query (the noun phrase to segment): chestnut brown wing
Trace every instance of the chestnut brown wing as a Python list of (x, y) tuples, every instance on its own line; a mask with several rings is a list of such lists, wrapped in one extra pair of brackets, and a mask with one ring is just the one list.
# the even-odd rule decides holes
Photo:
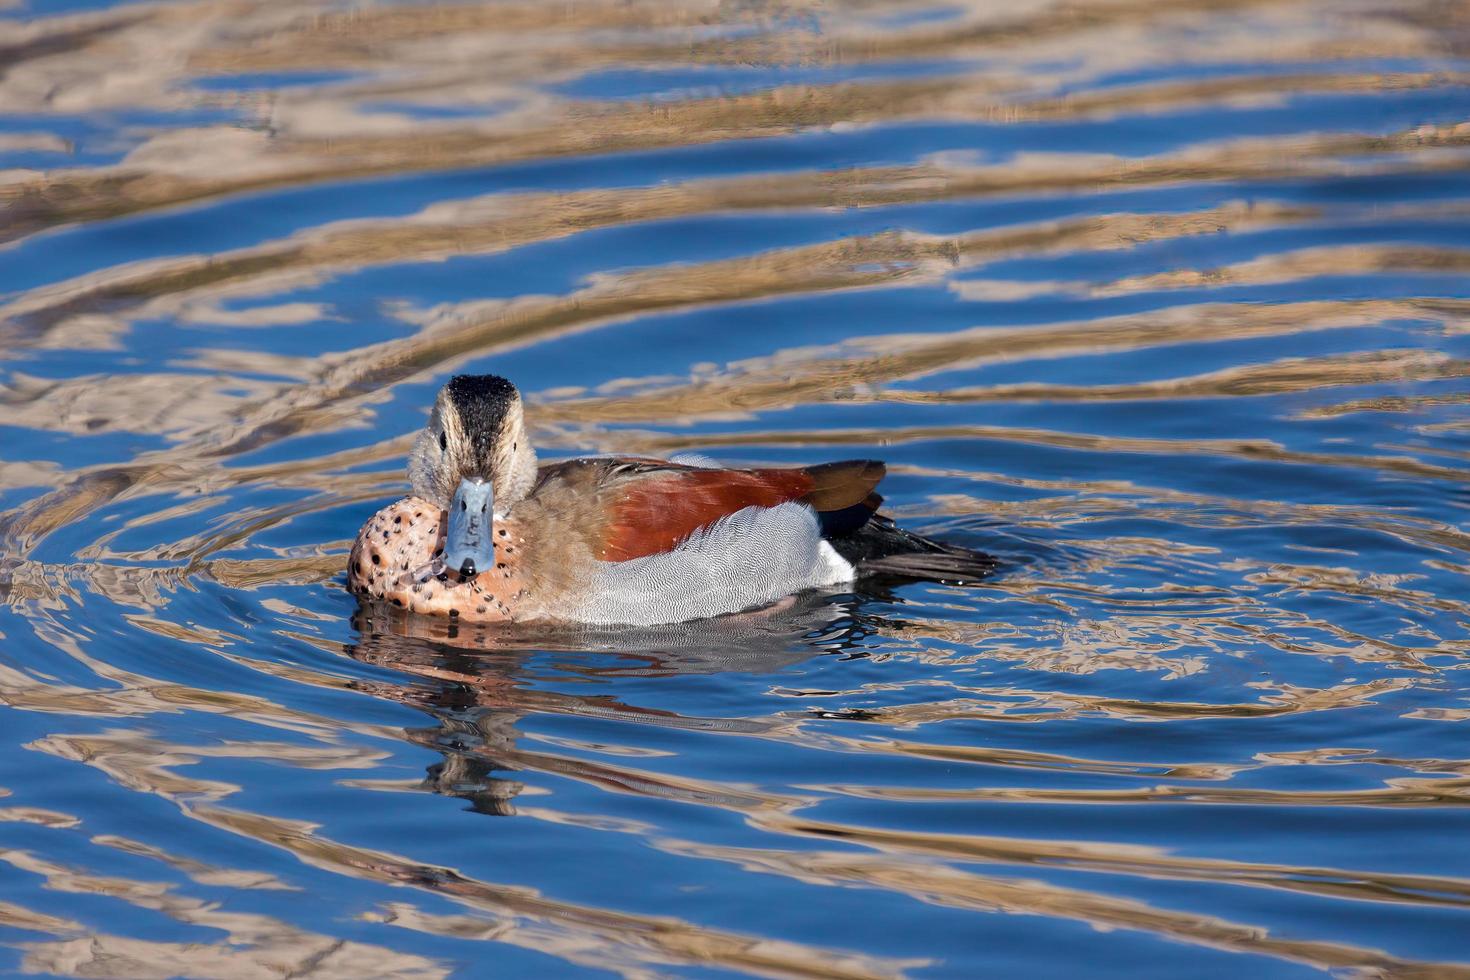
[(800, 468), (718, 469), (652, 465), (640, 460), (633, 471), (614, 475), (602, 488), (606, 518), (598, 557), (606, 561), (623, 561), (669, 551), (697, 531), (749, 506), (770, 507), (793, 501), (808, 504), (821, 515), (836, 515), (848, 523), (856, 513), (859, 524), (875, 509), (880, 498), (873, 491), (885, 472), (884, 463), (868, 460), (852, 460)]

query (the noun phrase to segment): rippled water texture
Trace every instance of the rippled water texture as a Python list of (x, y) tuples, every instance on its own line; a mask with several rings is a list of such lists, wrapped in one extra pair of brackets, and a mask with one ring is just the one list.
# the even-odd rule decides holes
[[(125, 978), (547, 975), (861, 977), (1296, 975), (1470, 977), (1470, 411), (1470, 6), (1463, 0), (786, 0), (519, 0), (461, 5), (225, 0), (0, 3), (0, 971)], [(772, 464), (873, 456), (889, 461), (888, 504), (906, 525), (999, 555), (1003, 570), (980, 587), (880, 586), (709, 623), (634, 632), (460, 631), (359, 609), (344, 589), (345, 550), (363, 518), (404, 491), (403, 454), (439, 384), (462, 371), (497, 371), (522, 385), (544, 454), (687, 451)]]

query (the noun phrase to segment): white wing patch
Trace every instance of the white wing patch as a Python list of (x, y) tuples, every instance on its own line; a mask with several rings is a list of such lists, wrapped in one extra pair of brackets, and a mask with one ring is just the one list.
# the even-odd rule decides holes
[(850, 582), (855, 569), (822, 539), (815, 513), (802, 503), (787, 503), (772, 507), (747, 507), (726, 517), (693, 536), (672, 551), (621, 562), (599, 562), (585, 600), (577, 609), (574, 619), (591, 624), (655, 625), (710, 617), (763, 605), (807, 588)]
[(680, 452), (669, 456), (669, 462), (697, 468), (714, 469), (722, 468), (722, 464), (707, 455), (690, 452)]

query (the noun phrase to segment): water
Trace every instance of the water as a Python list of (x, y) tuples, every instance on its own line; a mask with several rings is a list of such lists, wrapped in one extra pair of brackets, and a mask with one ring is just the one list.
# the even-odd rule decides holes
[[(453, 6), (195, 0), (135, 5), (12, 2), (0, 26), (0, 841), (0, 971), (97, 977), (782, 976), (1470, 975), (1470, 604), (1470, 414), (1470, 10), (1437, 0), (1222, 2), (506, 2)], [(1002, 573), (975, 589), (920, 584), (820, 597), (734, 620), (647, 631), (446, 633), (442, 623), (386, 623), (343, 591), (345, 551), (363, 518), (404, 491), (403, 454), (439, 384), (463, 370), (505, 373), (527, 392), (542, 453), (691, 451), (776, 464), (871, 456), (889, 461), (888, 506), (906, 525), (999, 555)]]

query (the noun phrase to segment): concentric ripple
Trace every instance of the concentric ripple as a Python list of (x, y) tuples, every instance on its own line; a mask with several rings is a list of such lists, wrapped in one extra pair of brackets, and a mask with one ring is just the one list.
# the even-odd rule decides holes
[[(1470, 7), (1445, 0), (840, 0), (495, 0), (462, 2), (0, 0), (0, 971), (94, 977), (679, 976), (858, 977), (1308, 975), (1470, 977), (1470, 412)], [(474, 629), (358, 606), (344, 590), (345, 551), (361, 520), (404, 490), (403, 455), (437, 386), (456, 371), (497, 371), (522, 385), (543, 454), (688, 451), (767, 463), (883, 457), (889, 509), (908, 525), (999, 555), (1003, 571), (979, 587), (878, 583), (708, 622), (641, 630)]]

